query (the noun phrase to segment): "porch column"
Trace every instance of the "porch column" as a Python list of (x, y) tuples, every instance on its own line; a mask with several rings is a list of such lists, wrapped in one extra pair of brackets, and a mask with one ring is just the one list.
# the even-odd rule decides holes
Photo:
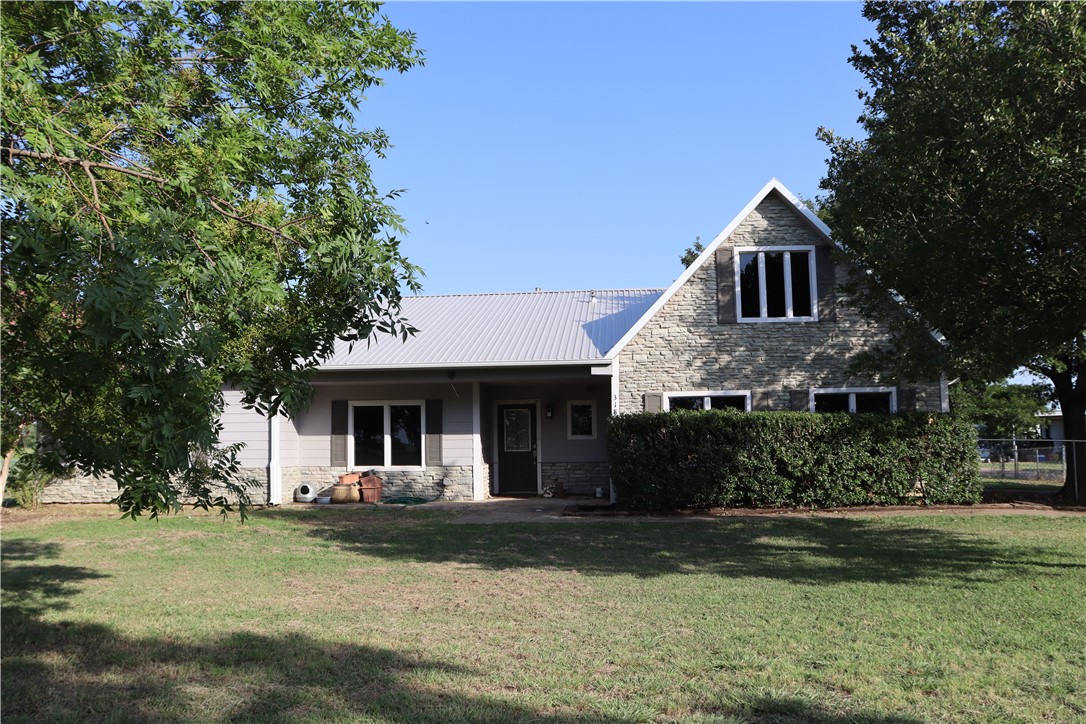
[(487, 493), (487, 483), (483, 468), (483, 460), (481, 434), (481, 404), (480, 383), (475, 381), (472, 385), (472, 500), (485, 500)]
[(269, 488), (266, 502), (271, 505), (282, 505), (282, 474), (280, 450), (281, 446), (281, 415), (273, 415), (268, 418), (269, 424), (269, 450), (268, 473)]

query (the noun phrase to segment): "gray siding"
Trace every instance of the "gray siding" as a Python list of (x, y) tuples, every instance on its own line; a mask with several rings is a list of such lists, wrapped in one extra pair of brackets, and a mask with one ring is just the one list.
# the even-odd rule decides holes
[(443, 439), (442, 464), (448, 466), (471, 466), (472, 460), (471, 421), (471, 384), (420, 384), (348, 385), (320, 385), (316, 387), (314, 398), (308, 410), (299, 414), (296, 420), (299, 452), (298, 463), (301, 467), (328, 467), (331, 459), (331, 402), (335, 400), (362, 401), (416, 400), (443, 399)]

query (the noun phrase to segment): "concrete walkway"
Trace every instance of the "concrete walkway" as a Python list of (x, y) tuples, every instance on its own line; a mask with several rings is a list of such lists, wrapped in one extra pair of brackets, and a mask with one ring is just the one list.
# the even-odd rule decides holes
[(537, 523), (544, 522), (582, 522), (589, 518), (563, 515), (567, 507), (581, 505), (606, 504), (606, 500), (599, 500), (592, 498), (553, 498), (531, 497), (529, 498), (491, 498), (481, 501), (437, 501), (420, 505), (420, 508), (430, 510), (450, 510), (459, 513), (452, 523), (463, 524)]

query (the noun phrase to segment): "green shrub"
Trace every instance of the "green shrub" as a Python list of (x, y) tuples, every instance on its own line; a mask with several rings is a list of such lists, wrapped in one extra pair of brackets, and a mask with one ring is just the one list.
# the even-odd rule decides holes
[(750, 413), (716, 410), (701, 412), (639, 413), (615, 416), (610, 422), (608, 440), (612, 476), (619, 504), (628, 509), (651, 510), (721, 507), (831, 507), (866, 505), (979, 502), (981, 492), (975, 432), (971, 426), (949, 416), (923, 413), (891, 415), (858, 414)]

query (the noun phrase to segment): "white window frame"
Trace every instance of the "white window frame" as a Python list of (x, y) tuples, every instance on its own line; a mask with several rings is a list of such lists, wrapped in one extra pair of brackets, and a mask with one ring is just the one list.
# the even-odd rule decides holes
[(670, 401), (672, 397), (703, 397), (703, 410), (712, 409), (707, 405), (711, 404), (708, 398), (717, 397), (744, 397), (745, 401), (744, 406), (744, 411), (751, 411), (752, 399), (751, 390), (712, 390), (710, 391), (700, 390), (694, 391), (685, 391), (669, 392), (663, 393), (663, 400), (662, 405), (664, 411), (671, 411)]
[[(420, 471), (426, 468), (426, 406), (424, 400), (360, 400), (349, 402), (347, 460), (347, 469), (354, 471), (370, 470), (393, 471)], [(386, 463), (391, 462), (391, 431), (390, 406), (419, 406), (421, 410), (420, 421), (420, 464), (407, 466), (379, 465), (370, 465), (360, 466), (355, 463), (354, 412), (355, 407), (383, 407), (383, 419), (384, 433), (383, 458)]]
[[(737, 247), (733, 248), (735, 301), (737, 320), (741, 323), (798, 322), (818, 321), (818, 300), (815, 245), (799, 245), (797, 246), (779, 246)], [(785, 301), (786, 317), (769, 317), (766, 286), (765, 253), (777, 253), (784, 252)], [(793, 316), (793, 293), (791, 279), (791, 256), (793, 252), (809, 253), (809, 285), (811, 297), (811, 316)], [(759, 307), (760, 315), (756, 317), (744, 317), (742, 310), (741, 268), (741, 254), (757, 253), (757, 259), (759, 290)]]
[(856, 393), (890, 393), (890, 413), (897, 413), (897, 387), (850, 387), (848, 388), (812, 388), (809, 392), (809, 404), (808, 408), (810, 412), (815, 412), (815, 394), (849, 394), (849, 413), (856, 413)]
[[(597, 439), (598, 424), (597, 405), (596, 401), (592, 400), (567, 400), (566, 419), (567, 440), (593, 440)], [(574, 435), (572, 431), (572, 407), (575, 405), (586, 405), (591, 407), (591, 427), (592, 431), (590, 435)]]

